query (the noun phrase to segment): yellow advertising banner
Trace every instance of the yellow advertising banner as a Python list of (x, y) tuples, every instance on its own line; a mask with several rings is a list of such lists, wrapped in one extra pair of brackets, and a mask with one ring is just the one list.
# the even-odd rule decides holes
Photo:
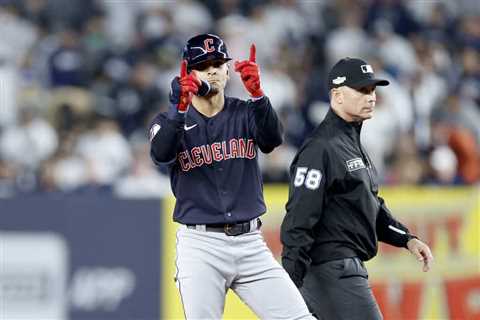
[[(380, 244), (379, 254), (367, 264), (370, 280), (374, 293), (386, 320), (445, 319), (480, 319), (480, 188), (393, 187), (382, 189), (381, 193), (395, 217), (408, 226), (411, 231), (431, 246), (435, 259), (432, 270), (427, 273), (422, 272), (422, 266), (407, 250)], [(164, 251), (166, 255), (163, 260), (164, 274), (162, 280), (163, 298), (161, 310), (163, 310), (162, 319), (183, 319), (184, 317), (179, 295), (173, 279), (175, 272), (175, 234), (177, 225), (172, 222), (171, 214), (175, 200), (167, 198), (164, 221)], [(263, 222), (262, 231), (268, 245), (276, 257), (280, 258), (281, 248), (279, 237), (279, 228), (285, 212), (284, 206), (288, 196), (288, 187), (284, 185), (265, 186), (265, 195), (268, 211), (262, 218)], [(234, 293), (228, 292), (224, 319), (253, 319), (257, 318)]]

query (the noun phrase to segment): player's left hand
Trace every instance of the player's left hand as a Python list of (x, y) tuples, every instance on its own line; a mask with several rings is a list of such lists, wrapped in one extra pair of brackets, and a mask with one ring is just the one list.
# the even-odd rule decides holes
[(416, 257), (418, 261), (423, 262), (423, 271), (426, 272), (430, 270), (431, 263), (433, 262), (433, 256), (429, 247), (424, 243), (418, 239), (415, 238), (411, 239), (407, 242), (407, 247), (410, 252)]
[(180, 76), (175, 77), (171, 83), (171, 88), (169, 96), (169, 99), (172, 105), (176, 106), (178, 113), (186, 113), (191, 102), (193, 94), (197, 94), (202, 84), (200, 80), (196, 76), (193, 72), (189, 73), (187, 71), (187, 61), (183, 60), (181, 64), (180, 72)]
[(259, 68), (256, 62), (256, 49), (255, 44), (252, 44), (250, 48), (250, 55), (248, 60), (239, 61), (235, 61), (234, 65), (235, 71), (240, 73), (240, 76), (243, 82), (245, 87), (249, 93), (252, 97), (257, 98), (264, 96), (263, 90), (261, 89), (260, 80)]

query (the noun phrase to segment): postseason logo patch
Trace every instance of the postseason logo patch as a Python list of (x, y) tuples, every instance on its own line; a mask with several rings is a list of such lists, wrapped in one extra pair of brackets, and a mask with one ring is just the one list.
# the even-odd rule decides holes
[(348, 160), (346, 161), (346, 165), (349, 172), (352, 172), (357, 170), (362, 169), (366, 167), (362, 159), (360, 158), (353, 158), (355, 159)]

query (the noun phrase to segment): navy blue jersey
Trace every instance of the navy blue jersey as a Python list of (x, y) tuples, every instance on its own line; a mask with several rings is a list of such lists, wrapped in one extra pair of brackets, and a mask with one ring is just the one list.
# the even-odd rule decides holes
[(172, 189), (176, 199), (176, 203), (173, 217), (175, 221), (184, 224), (197, 224), (230, 223), (250, 220), (263, 214), (266, 210), (263, 197), (263, 182), (257, 159), (259, 149), (266, 154), (282, 143), (282, 128), (277, 116), (267, 96), (255, 101), (246, 101), (226, 96), (223, 110), (211, 118), (204, 116), (191, 106), (186, 116), (180, 114), (175, 110), (157, 115), (150, 126), (151, 148), (151, 156), (156, 165), (168, 165)]

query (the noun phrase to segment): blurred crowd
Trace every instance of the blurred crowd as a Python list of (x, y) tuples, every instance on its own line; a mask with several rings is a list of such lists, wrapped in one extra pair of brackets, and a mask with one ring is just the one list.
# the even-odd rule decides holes
[[(179, 71), (182, 46), (193, 35), (206, 32), (218, 33), (226, 42), (230, 55), (235, 59), (246, 59), (251, 42), (256, 44), (262, 84), (286, 128), (285, 143), (270, 155), (260, 157), (265, 182), (287, 182), (288, 167), (297, 149), (312, 130), (323, 118), (329, 107), (325, 81), (328, 70), (339, 59), (346, 56), (363, 58), (371, 63), (377, 75), (390, 80), (391, 86), (377, 89), (377, 106), (374, 119), (364, 123), (362, 140), (378, 169), (383, 184), (423, 184), (446, 185), (474, 184), (480, 182), (480, 2), (473, 0), (450, 1), (348, 0), (275, 0), (136, 1), (118, 0), (0, 0), (0, 198), (33, 193), (62, 193), (102, 192), (130, 198), (160, 197), (171, 192), (168, 177), (163, 169), (154, 167), (149, 158), (148, 125), (154, 114), (167, 110), (170, 81)], [(238, 76), (233, 71), (227, 89), (227, 95), (248, 98)]]

